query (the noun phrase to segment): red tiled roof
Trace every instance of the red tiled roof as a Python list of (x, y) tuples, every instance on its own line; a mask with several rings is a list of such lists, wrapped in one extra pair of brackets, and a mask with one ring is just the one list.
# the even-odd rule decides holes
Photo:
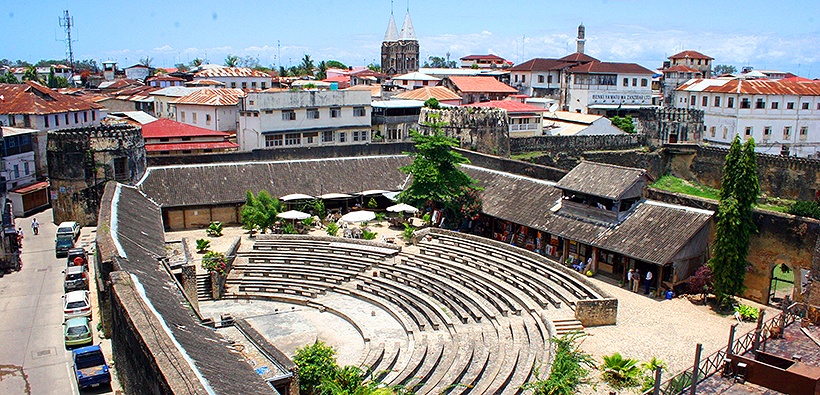
[(99, 109), (103, 109), (101, 105), (85, 101), (73, 96), (61, 94), (36, 82), (27, 81), (23, 84), (0, 84), (0, 96), (4, 98), (0, 102), (0, 114), (48, 114)]
[(473, 107), (479, 107), (498, 108), (507, 110), (508, 113), (521, 113), (544, 112), (549, 110), (539, 107), (533, 105), (512, 100), (495, 100), (486, 102), (468, 104), (462, 106)]
[(200, 71), (195, 74), (195, 78), (199, 79), (203, 78), (226, 77), (256, 77), (271, 78), (271, 75), (267, 73), (249, 68), (241, 67), (221, 67), (217, 68), (211, 68)]
[(35, 191), (47, 188), (50, 182), (47, 181), (42, 181), (12, 190), (10, 191), (19, 194), (26, 194)]
[(647, 74), (652, 75), (654, 72), (644, 67), (634, 63), (627, 63), (605, 62), (596, 61), (574, 66), (568, 70), (572, 73), (612, 73), (635, 74)]
[(540, 58), (536, 58), (512, 67), (507, 70), (512, 71), (543, 71), (558, 70), (568, 66), (566, 62), (563, 62), (556, 59)]
[(173, 143), (147, 144), (145, 146), (146, 152), (172, 151), (209, 149), (234, 149), (239, 147), (239, 145), (235, 143), (227, 141), (222, 141), (220, 142), (195, 142)]
[(444, 87), (440, 86), (429, 87), (429, 86), (408, 91), (395, 95), (394, 98), (401, 99), (425, 101), (431, 98), (435, 98), (440, 101), (446, 101), (461, 100), (461, 96)]
[(684, 72), (699, 73), (703, 73), (699, 70), (695, 69), (682, 65), (676, 65), (664, 69), (661, 71), (666, 72)]
[(172, 102), (179, 104), (191, 104), (217, 106), (232, 106), (237, 105), (240, 97), (244, 96), (244, 92), (240, 89), (226, 88), (214, 88), (212, 89), (202, 89), (188, 95), (175, 100)]
[(499, 81), (492, 77), (468, 76), (449, 76), (448, 78), (457, 88), (460, 92), (480, 92), (503, 93), (518, 93), (517, 89), (511, 87)]
[(789, 95), (820, 96), (820, 81), (801, 82), (797, 81), (771, 80), (745, 80), (737, 79), (729, 80), (725, 83), (721, 85), (713, 85), (707, 86), (701, 89), (690, 89), (705, 80), (701, 79), (696, 79), (680, 86), (676, 90), (683, 91), (687, 90), (717, 93), (733, 93), (755, 95), (753, 94), (766, 95)]
[(179, 122), (166, 118), (162, 118), (152, 122), (148, 123), (142, 126), (143, 139), (171, 138), (186, 137), (219, 136), (228, 136), (229, 133), (211, 130)]
[(507, 63), (513, 63), (501, 57), (493, 54), (490, 54), (486, 55), (470, 55), (460, 58), (460, 60), (486, 60), (501, 61)]
[(558, 59), (559, 61), (568, 62), (577, 62), (581, 63), (590, 62), (595, 62), (599, 60), (588, 55), (578, 52), (574, 53)]
[(669, 59), (683, 59), (687, 58), (698, 59), (704, 59), (713, 60), (714, 58), (707, 56), (696, 51), (688, 50), (687, 51), (683, 51), (674, 55), (670, 56)]
[(330, 77), (322, 80), (322, 82), (350, 82), (350, 76), (340, 75), (342, 76)]

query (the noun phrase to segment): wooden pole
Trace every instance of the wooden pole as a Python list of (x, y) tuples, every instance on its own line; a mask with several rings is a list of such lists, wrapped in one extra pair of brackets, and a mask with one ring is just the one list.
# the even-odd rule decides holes
[(727, 356), (732, 355), (733, 355), (733, 346), (736, 329), (736, 328), (738, 324), (734, 324), (730, 327), (729, 338), (726, 351)]
[(662, 367), (658, 366), (655, 371), (655, 381), (654, 386), (653, 395), (660, 395), (660, 389), (662, 374)]
[(765, 313), (762, 309), (760, 309), (754, 336), (753, 346), (753, 350), (756, 354), (760, 346), (762, 326)]
[(696, 389), (698, 381), (699, 371), (699, 366), (701, 355), (703, 348), (702, 344), (698, 343), (696, 347), (696, 352), (692, 374), (692, 376), (689, 394), (694, 395), (696, 394)]

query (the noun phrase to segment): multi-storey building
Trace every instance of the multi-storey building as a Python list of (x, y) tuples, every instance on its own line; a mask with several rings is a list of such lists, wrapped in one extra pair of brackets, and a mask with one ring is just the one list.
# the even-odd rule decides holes
[(770, 80), (766, 79), (748, 80), (741, 78), (719, 78), (717, 79), (694, 79), (677, 88), (674, 101), (675, 107), (699, 109), (704, 111), (704, 125), (703, 140), (712, 144), (723, 146), (729, 145), (736, 135), (740, 135), (742, 139), (754, 138), (757, 143), (757, 151), (763, 153), (793, 155), (805, 157), (817, 157), (820, 152), (820, 81), (808, 81)]
[(687, 50), (668, 57), (669, 61), (664, 62), (664, 66), (662, 70), (661, 88), (664, 105), (674, 107), (673, 97), (675, 89), (679, 86), (693, 78), (710, 78), (713, 58), (707, 56), (695, 51)]
[(460, 58), (462, 68), (467, 68), (491, 69), (499, 68), (497, 69), (507, 68), (513, 66), (513, 62), (507, 60), (496, 55), (490, 54), (488, 55), (471, 55)]
[(205, 79), (217, 81), (224, 83), (226, 88), (231, 88), (247, 90), (266, 89), (272, 87), (272, 76), (267, 73), (249, 68), (241, 67), (232, 67), (212, 66), (194, 73), (194, 80)]
[(167, 118), (174, 119), (176, 115), (175, 105), (174, 101), (180, 98), (193, 93), (203, 88), (199, 87), (179, 86), (174, 86), (153, 91), (149, 93), (154, 102), (154, 110), (153, 115), (157, 118)]
[(175, 121), (218, 131), (235, 132), (237, 128), (237, 104), (244, 93), (241, 89), (221, 88), (213, 88), (209, 89), (202, 89), (177, 99), (172, 102), (175, 107)]
[(371, 117), (371, 99), (369, 91), (354, 90), (334, 91), (281, 91), (251, 92), (241, 99), (240, 104), (239, 128), (237, 132), (237, 141), (242, 151), (263, 148), (363, 144), (370, 143)]

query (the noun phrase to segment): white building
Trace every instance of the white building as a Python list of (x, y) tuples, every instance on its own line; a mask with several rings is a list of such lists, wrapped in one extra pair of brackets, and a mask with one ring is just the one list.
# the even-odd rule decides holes
[(673, 97), (675, 89), (682, 84), (694, 78), (710, 78), (713, 58), (692, 50), (686, 50), (670, 56), (668, 61), (664, 62), (664, 66), (662, 70), (661, 91), (664, 106), (674, 107)]
[(267, 73), (249, 68), (241, 67), (210, 67), (194, 73), (194, 80), (205, 79), (217, 81), (224, 83), (226, 88), (247, 89), (266, 89), (272, 87), (272, 76)]
[(137, 64), (124, 69), (125, 74), (126, 78), (136, 80), (143, 81), (151, 75), (153, 68), (141, 64)]
[(1, 127), (4, 154), (3, 161), (5, 188), (8, 192), (7, 198), (12, 202), (12, 210), (15, 216), (23, 216), (36, 209), (48, 205), (48, 181), (37, 182), (37, 177), (34, 138), (38, 130), (10, 127)]
[(204, 88), (192, 87), (173, 86), (157, 90), (149, 93), (150, 96), (153, 97), (154, 103), (154, 116), (157, 118), (164, 118), (175, 119), (176, 115), (175, 100), (193, 93)]
[(241, 89), (219, 88), (212, 88), (208, 89), (201, 89), (173, 101), (172, 103), (175, 108), (175, 121), (201, 127), (205, 129), (228, 132), (235, 132), (237, 128), (237, 118), (239, 98), (245, 94)]
[(312, 91), (283, 91), (251, 92), (241, 100), (237, 142), (240, 146), (240, 150), (245, 151), (261, 148), (363, 144), (370, 143), (371, 117), (371, 101), (370, 92), (358, 90), (330, 91)]
[(393, 85), (401, 87), (405, 89), (414, 89), (429, 86), (436, 86), (440, 84), (441, 80), (442, 79), (418, 72), (409, 73), (394, 77), (391, 80)]
[(820, 81), (760, 80), (748, 80), (737, 78), (719, 78), (717, 79), (694, 79), (682, 85), (676, 90), (675, 107), (699, 109), (704, 111), (704, 141), (721, 146), (728, 146), (736, 134), (745, 139), (753, 137), (758, 145), (756, 151), (771, 154), (785, 154), (806, 157), (818, 157), (820, 153), (820, 91)]
[(509, 138), (541, 136), (543, 133), (543, 114), (548, 110), (541, 107), (513, 100), (494, 100), (485, 102), (468, 104), (469, 107), (482, 107), (502, 109), (506, 111), (509, 128)]
[(545, 134), (556, 136), (577, 136), (600, 135), (612, 135), (625, 134), (624, 131), (614, 126), (608, 118), (599, 115), (583, 114), (565, 111), (544, 112), (544, 122)]

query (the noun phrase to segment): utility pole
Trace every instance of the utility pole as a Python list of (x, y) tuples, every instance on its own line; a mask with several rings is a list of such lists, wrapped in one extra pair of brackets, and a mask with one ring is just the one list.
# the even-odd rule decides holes
[(59, 25), (65, 28), (66, 33), (66, 37), (65, 41), (67, 45), (67, 59), (69, 63), (69, 67), (71, 71), (72, 77), (74, 72), (74, 57), (72, 45), (73, 41), (71, 37), (71, 28), (73, 25), (73, 17), (70, 17), (68, 10), (65, 10), (63, 16), (59, 18)]

